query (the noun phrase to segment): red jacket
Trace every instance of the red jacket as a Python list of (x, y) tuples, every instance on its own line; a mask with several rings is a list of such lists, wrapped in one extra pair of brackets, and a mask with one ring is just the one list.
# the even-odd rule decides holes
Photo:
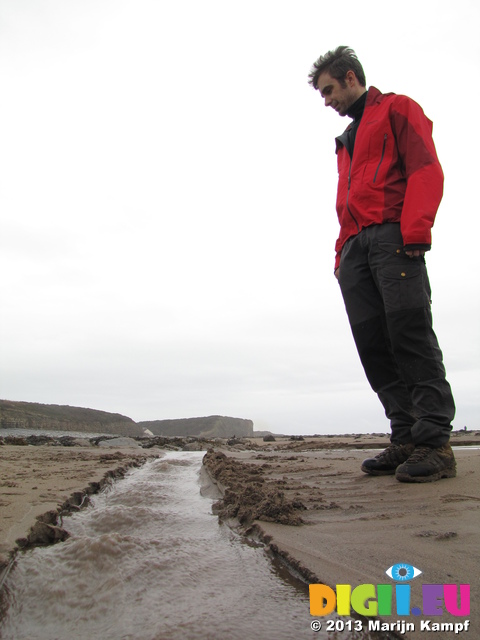
[(339, 177), (337, 196), (337, 212), (341, 230), (335, 247), (337, 252), (335, 268), (339, 267), (341, 250), (346, 240), (368, 226), (388, 222), (400, 222), (405, 248), (414, 248), (417, 244), (428, 250), (431, 245), (431, 230), (443, 193), (443, 172), (438, 160), (432, 136), (432, 123), (424, 114), (420, 106), (408, 97), (394, 94), (383, 94), (372, 86), (368, 92), (364, 112), (358, 127), (352, 161), (344, 143), (345, 133), (336, 140)]

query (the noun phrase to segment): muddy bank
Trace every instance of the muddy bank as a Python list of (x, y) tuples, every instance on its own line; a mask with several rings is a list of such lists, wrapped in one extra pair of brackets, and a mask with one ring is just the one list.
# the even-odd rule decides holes
[(287, 486), (286, 480), (268, 480), (264, 472), (272, 466), (266, 463), (259, 466), (252, 464), (245, 464), (228, 457), (223, 453), (212, 449), (208, 451), (203, 460), (203, 465), (218, 488), (222, 496), (212, 507), (212, 511), (223, 520), (237, 521), (241, 525), (246, 526), (257, 520), (297, 526), (303, 522), (301, 513), (306, 507), (297, 496), (296, 487)]

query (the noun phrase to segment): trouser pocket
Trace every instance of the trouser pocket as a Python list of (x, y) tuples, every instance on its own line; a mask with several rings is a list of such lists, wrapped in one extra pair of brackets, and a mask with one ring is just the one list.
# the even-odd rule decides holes
[(379, 287), (384, 303), (386, 314), (393, 313), (397, 311), (419, 308), (429, 307), (430, 303), (430, 289), (423, 262), (416, 261), (408, 262), (399, 259), (397, 264), (380, 267), (377, 272), (377, 278)]

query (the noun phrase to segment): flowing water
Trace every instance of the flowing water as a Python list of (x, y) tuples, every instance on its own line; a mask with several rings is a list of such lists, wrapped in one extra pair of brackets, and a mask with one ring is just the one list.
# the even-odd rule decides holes
[[(314, 633), (311, 629), (307, 585), (287, 577), (287, 571), (268, 556), (262, 546), (247, 542), (218, 521), (211, 513), (212, 500), (200, 494), (199, 475), (203, 453), (174, 452), (132, 471), (106, 491), (95, 497), (93, 506), (64, 519), (63, 525), (72, 535), (67, 541), (53, 546), (34, 549), (19, 555), (16, 565), (7, 578), (3, 592), (3, 619), (0, 625), (0, 637), (4, 640), (147, 640), (194, 639), (203, 640), (250, 639), (271, 640), (336, 637), (335, 634)], [(366, 636), (349, 633), (350, 639)]]

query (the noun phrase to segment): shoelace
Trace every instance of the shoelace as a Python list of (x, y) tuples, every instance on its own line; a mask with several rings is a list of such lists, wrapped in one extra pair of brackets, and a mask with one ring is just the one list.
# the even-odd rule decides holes
[(423, 461), (431, 452), (433, 448), (427, 447), (416, 447), (413, 453), (408, 457), (408, 463), (414, 463)]
[(395, 461), (397, 454), (401, 451), (402, 447), (401, 445), (396, 445), (392, 444), (385, 450), (376, 456), (376, 458), (385, 458), (387, 462)]

